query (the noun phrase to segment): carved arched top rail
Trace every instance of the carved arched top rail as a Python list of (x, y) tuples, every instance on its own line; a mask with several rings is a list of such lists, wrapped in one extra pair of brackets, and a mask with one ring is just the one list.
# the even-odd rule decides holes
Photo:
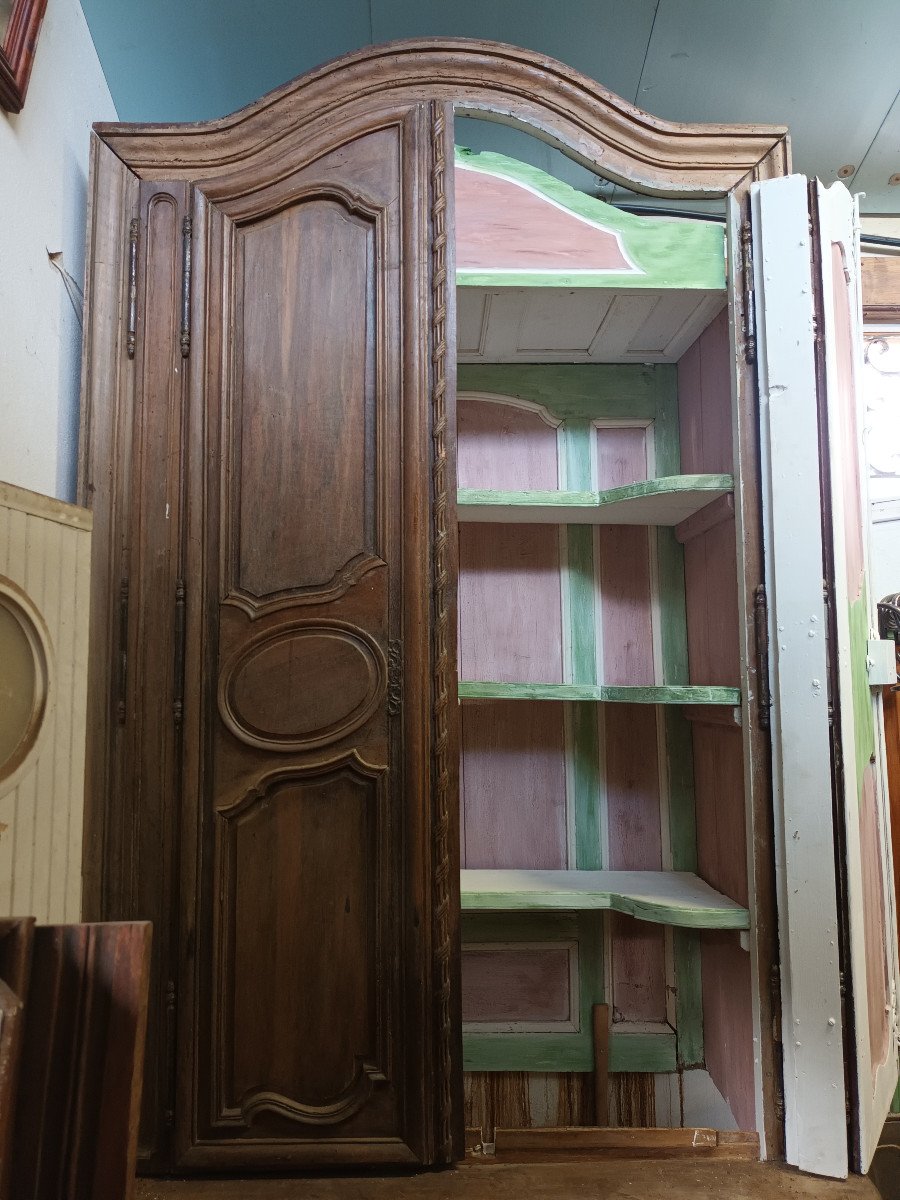
[(318, 67), (232, 115), (209, 122), (189, 124), (97, 124), (96, 133), (135, 173), (144, 178), (205, 180), (232, 174), (264, 156), (281, 155), (298, 135), (328, 125), (333, 135), (343, 125), (359, 128), (359, 121), (419, 101), (436, 100), (453, 103), (460, 114), (482, 116), (524, 129), (614, 181), (645, 193), (688, 197), (725, 194), (748, 180), (784, 174), (789, 170), (789, 145), (786, 127), (673, 123), (647, 114), (580, 73), (547, 56), (499, 43), (465, 39), (417, 39), (364, 48)]

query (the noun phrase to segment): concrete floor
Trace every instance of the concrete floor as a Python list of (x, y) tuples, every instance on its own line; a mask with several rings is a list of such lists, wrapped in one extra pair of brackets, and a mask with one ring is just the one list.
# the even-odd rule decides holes
[(848, 1181), (824, 1180), (766, 1164), (727, 1161), (619, 1160), (587, 1163), (467, 1166), (456, 1170), (400, 1177), (359, 1175), (352, 1177), (178, 1181), (139, 1180), (135, 1200), (689, 1200), (879, 1200), (879, 1193), (869, 1179), (853, 1175)]

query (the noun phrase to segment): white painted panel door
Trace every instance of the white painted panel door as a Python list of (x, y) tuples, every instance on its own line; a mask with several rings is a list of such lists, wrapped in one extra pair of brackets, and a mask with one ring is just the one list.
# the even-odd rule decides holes
[[(866, 593), (865, 474), (860, 471), (862, 416), (857, 374), (862, 359), (856, 204), (842, 184), (826, 189), (793, 175), (754, 186), (751, 195), (760, 395), (761, 450), (772, 691), (771, 721), (782, 998), (786, 1158), (803, 1170), (837, 1177), (868, 1167), (896, 1082), (896, 940), (880, 708), (866, 676), (866, 643), (874, 617), (873, 598)], [(841, 961), (841, 919), (848, 917), (847, 963)], [(845, 1102), (849, 1095), (852, 1119), (848, 1137)], [(842, 1006), (841, 966), (849, 984)], [(852, 1061), (844, 1062), (845, 1025)], [(827, 578), (831, 605), (826, 605), (822, 585)]]
[(897, 942), (881, 690), (868, 684), (868, 639), (877, 637), (876, 597), (870, 589), (867, 476), (863, 443), (865, 409), (860, 376), (863, 362), (858, 213), (856, 201), (841, 184), (826, 188), (817, 183), (813, 200), (822, 293), (827, 470), (826, 539), (833, 552), (831, 579), (837, 658), (836, 738), (843, 807), (855, 1056), (855, 1076), (850, 1091), (854, 1141), (852, 1156), (855, 1168), (866, 1171), (871, 1160), (897, 1083)]

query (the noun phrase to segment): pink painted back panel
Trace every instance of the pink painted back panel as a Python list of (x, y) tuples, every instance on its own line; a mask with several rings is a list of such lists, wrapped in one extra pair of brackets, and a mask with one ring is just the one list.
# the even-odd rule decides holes
[(697, 829), (698, 872), (708, 883), (742, 905), (748, 902), (747, 864), (743, 778), (743, 748), (740, 728), (693, 721), (693, 748), (695, 783), (695, 805)]
[[(609, 837), (609, 869), (617, 870), (662, 869), (659, 778), (656, 712), (653, 706), (633, 705), (605, 705), (604, 769)], [(612, 920), (612, 972), (614, 1003), (620, 1020), (665, 1020), (665, 937), (663, 927), (616, 915)]]
[(534, 683), (562, 683), (562, 613), (559, 528), (553, 525), (497, 525), (464, 522), (459, 528), (459, 675), (462, 680)]
[[(605, 705), (602, 714), (605, 743), (604, 760), (610, 869), (662, 869), (657, 717), (652, 706)], [(611, 684), (637, 685), (655, 683), (651, 594), (650, 545), (648, 530), (640, 527), (600, 526), (596, 539), (601, 638), (602, 681)], [(636, 1021), (665, 1019), (665, 944), (663, 928), (618, 915), (612, 917), (612, 981), (616, 1018)], [(648, 478), (647, 430), (633, 427), (603, 428), (596, 430), (598, 485), (601, 489), (622, 486)]]
[(727, 310), (723, 310), (684, 354), (678, 364), (678, 386), (681, 465), (683, 473), (731, 473), (733, 464), (730, 341)]
[(573, 1010), (569, 971), (569, 948), (532, 948), (518, 945), (495, 949), (462, 949), (462, 1018), (464, 1022), (495, 1022), (500, 1021), (523, 1022), (568, 1022)]
[(457, 164), (455, 178), (457, 267), (462, 268), (567, 271), (584, 269), (630, 271), (635, 269), (624, 256), (616, 234), (561, 208), (518, 181), (492, 175)]
[(701, 959), (705, 1060), (711, 1078), (728, 1102), (739, 1129), (750, 1132), (756, 1128), (754, 1089), (750, 955), (741, 948), (737, 934), (732, 931), (704, 931), (701, 935)]
[(734, 518), (730, 517), (688, 541), (684, 548), (689, 670), (691, 683), (740, 687), (740, 656), (738, 634), (738, 591)]
[(567, 838), (564, 705), (556, 701), (465, 701), (461, 707), (461, 760), (462, 866), (472, 868), (566, 869), (568, 865)]
[(457, 475), (459, 487), (504, 490), (551, 490), (559, 487), (556, 427), (548, 425), (538, 412), (507, 403), (474, 399), (463, 394), (458, 397), (457, 418)]

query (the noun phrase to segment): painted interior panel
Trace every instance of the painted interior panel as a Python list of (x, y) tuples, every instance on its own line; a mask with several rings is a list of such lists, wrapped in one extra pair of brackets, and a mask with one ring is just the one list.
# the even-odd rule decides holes
[(501, 868), (564, 869), (569, 865), (567, 845), (566, 775), (564, 704), (556, 702), (495, 701), (464, 703), (461, 708), (461, 754), (460, 783), (462, 826), (461, 865), (470, 868)]
[(472, 524), (459, 526), (459, 581), (458, 604), (460, 640), (459, 677), (467, 680), (529, 683), (562, 681), (562, 600), (560, 566), (560, 537), (558, 527), (546, 525), (502, 525)]
[(462, 394), (457, 399), (457, 461), (458, 487), (506, 490), (550, 490), (559, 487), (556, 427), (546, 414), (521, 404), (494, 402)]
[(570, 964), (574, 945), (530, 947), (521, 943), (498, 947), (464, 947), (462, 957), (462, 1022), (508, 1026), (552, 1028), (559, 1025), (571, 1027), (577, 1019), (577, 999), (572, 990)]
[[(747, 904), (747, 860), (742, 737), (739, 727), (700, 719), (692, 721), (698, 874), (740, 904)], [(721, 1093), (728, 1100), (740, 1128), (753, 1129), (754, 1119), (750, 959), (733, 934), (706, 932), (700, 935), (704, 1042), (708, 1071)], [(721, 508), (719, 522), (685, 541), (684, 551), (689, 671), (690, 682), (701, 683), (714, 678), (738, 687), (740, 680), (735, 525), (733, 513)], [(678, 367), (680, 438), (683, 471), (731, 471), (733, 462), (730, 389), (730, 354), (727, 318), (724, 312), (685, 354)]]

